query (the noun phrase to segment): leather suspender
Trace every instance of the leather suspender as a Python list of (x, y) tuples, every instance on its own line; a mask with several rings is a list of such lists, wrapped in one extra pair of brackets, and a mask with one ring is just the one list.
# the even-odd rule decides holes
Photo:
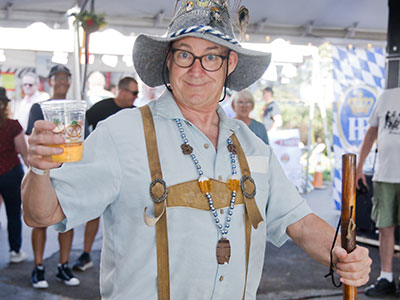
[(246, 248), (246, 269), (244, 290), (242, 299), (244, 300), (246, 292), (248, 269), (250, 252), (251, 230), (251, 224), (256, 229), (263, 219), (259, 211), (256, 203), (254, 198), (256, 190), (256, 187), (252, 178), (246, 157), (242, 148), (235, 134), (232, 134), (231, 138), (236, 148), (238, 158), (241, 170), (242, 177), (241, 182), (242, 191), (244, 195), (244, 201), (246, 210), (245, 217), (245, 226)]
[[(159, 219), (156, 224), (157, 263), (158, 285), (158, 300), (170, 300), (169, 256), (168, 251), (167, 217), (166, 210), (167, 205), (174, 206), (178, 204), (167, 204), (167, 192), (165, 183), (162, 178), (162, 173), (159, 158), (156, 136), (152, 114), (147, 105), (139, 108), (141, 112), (145, 137), (147, 153), (152, 181), (150, 188), (150, 193), (154, 202), (155, 219)], [(241, 185), (245, 207), (245, 226), (246, 248), (246, 270), (243, 300), (245, 298), (250, 250), (251, 230), (251, 225), (256, 229), (263, 220), (254, 198), (256, 190), (254, 181), (251, 177), (250, 170), (243, 149), (234, 133), (231, 137), (234, 145), (236, 146), (237, 154), (242, 174)], [(199, 188), (197, 184), (192, 187)]]
[[(154, 201), (154, 212), (156, 218), (162, 215), (156, 224), (156, 234), (157, 256), (158, 300), (170, 300), (170, 287), (168, 243), (167, 223), (166, 204), (166, 198), (160, 202)], [(152, 114), (148, 106), (140, 107), (142, 118), (146, 144), (148, 161), (152, 180), (152, 184), (158, 180), (162, 180), (162, 173), (160, 163), (153, 119)], [(154, 200), (152, 191), (150, 191)]]

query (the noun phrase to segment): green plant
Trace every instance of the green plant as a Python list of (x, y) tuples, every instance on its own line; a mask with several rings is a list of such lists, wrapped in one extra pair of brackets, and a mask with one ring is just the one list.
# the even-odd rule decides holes
[(105, 17), (104, 13), (100, 14), (96, 14), (85, 10), (80, 12), (80, 13), (76, 15), (76, 20), (80, 22), (81, 26), (89, 33), (94, 32), (100, 29), (106, 25)]

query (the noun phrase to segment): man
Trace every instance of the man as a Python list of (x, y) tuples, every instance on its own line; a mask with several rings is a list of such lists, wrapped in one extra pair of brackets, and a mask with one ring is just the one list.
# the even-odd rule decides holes
[[(45, 278), (45, 268), (43, 265), (43, 257), (46, 238), (47, 226), (38, 226), (33, 228), (32, 233), (32, 246), (34, 254), (34, 260), (35, 266), (32, 273), (32, 286), (35, 288), (47, 288), (48, 284)], [(72, 273), (68, 265), (69, 257), (72, 245), (73, 235), (73, 229), (58, 234), (60, 250), (57, 278), (69, 286), (76, 286), (80, 284), (80, 282)], [(51, 68), (48, 78), (49, 84), (53, 91), (53, 98), (49, 101), (55, 101), (58, 99), (65, 99), (71, 83), (71, 73), (69, 69), (62, 65), (56, 65)], [(34, 127), (34, 123), (38, 120), (44, 120), (44, 118), (40, 106), (37, 102), (31, 109), (26, 134), (31, 135)]]
[[(94, 130), (99, 122), (125, 108), (133, 108), (139, 92), (137, 81), (131, 77), (123, 77), (118, 83), (118, 93), (117, 97), (102, 100), (93, 105), (86, 113), (87, 124)], [(78, 271), (84, 271), (93, 266), (90, 255), (90, 253), (99, 225), (99, 217), (86, 223), (84, 238), (84, 248), (82, 253), (72, 268)]]
[(21, 101), (21, 103), (16, 112), (15, 117), (21, 125), (24, 131), (26, 131), (27, 127), (30, 110), (32, 105), (42, 100), (38, 89), (39, 79), (37, 75), (31, 72), (27, 72), (22, 78), (22, 88), (24, 92), (25, 96)]
[(269, 87), (266, 87), (263, 91), (263, 98), (265, 102), (266, 103), (263, 111), (262, 120), (265, 126), (267, 131), (275, 130), (275, 129), (279, 128), (282, 124), (282, 119), (279, 107), (275, 101), (273, 101), (273, 89)]
[(366, 158), (370, 152), (372, 146), (377, 138), (377, 150), (376, 165), (373, 177), (373, 191), (374, 195), (372, 201), (373, 205), (371, 216), (379, 230), (379, 249), (381, 265), (381, 272), (376, 282), (370, 286), (365, 290), (365, 294), (369, 296), (375, 296), (392, 295), (396, 293), (396, 286), (393, 277), (392, 266), (393, 260), (395, 236), (394, 238), (395, 227), (400, 224), (400, 156), (398, 155), (400, 147), (400, 129), (395, 123), (400, 121), (398, 114), (400, 111), (400, 88), (396, 88), (383, 91), (370, 117), (369, 122), (370, 126), (367, 131), (360, 151), (357, 169), (356, 181), (362, 179), (363, 184), (368, 187), (367, 182), (362, 170)]
[(249, 116), (255, 105), (255, 101), (252, 93), (248, 90), (244, 90), (239, 92), (234, 93), (232, 100), (232, 108), (235, 113), (235, 118), (244, 122), (250, 129), (252, 131), (262, 140), (263, 140), (265, 144), (269, 144), (268, 140), (268, 136), (264, 125), (261, 123), (253, 119)]
[[(168, 89), (159, 99), (140, 109), (124, 110), (103, 121), (85, 142), (83, 162), (75, 164), (59, 164), (46, 161), (46, 156), (58, 151), (46, 144), (62, 144), (62, 137), (46, 133), (55, 127), (47, 121), (35, 122), (35, 131), (30, 141), (29, 159), (33, 167), (23, 181), (24, 218), (30, 226), (57, 224), (58, 230), (64, 230), (103, 214), (104, 228), (100, 285), (103, 299), (241, 299), (243, 294), (247, 299), (255, 299), (263, 264), (267, 236), (275, 245), (281, 245), (289, 236), (318, 261), (329, 266), (329, 251), (335, 230), (310, 212), (309, 208), (285, 176), (270, 148), (252, 134), (245, 123), (227, 118), (219, 104), (225, 87), (240, 91), (255, 82), (265, 71), (270, 61), (270, 55), (242, 48), (234, 37), (226, 1), (190, 1), (182, 0), (165, 37), (139, 35), (135, 41), (133, 56), (136, 72), (148, 86), (158, 86), (164, 82)], [(350, 255), (338, 245), (333, 252), (333, 262), (344, 284), (361, 285), (367, 281), (371, 261), (365, 248), (358, 247)], [(243, 182), (239, 189), (239, 177)], [(38, 192), (46, 197), (37, 197)], [(78, 194), (83, 197), (77, 201)]]

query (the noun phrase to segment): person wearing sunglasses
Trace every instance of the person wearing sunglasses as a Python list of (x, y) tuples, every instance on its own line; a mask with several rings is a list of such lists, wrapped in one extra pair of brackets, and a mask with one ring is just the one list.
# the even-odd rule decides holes
[(24, 98), (20, 102), (15, 113), (14, 118), (18, 120), (22, 127), (24, 131), (26, 131), (28, 123), (29, 116), (30, 110), (33, 104), (37, 103), (43, 100), (40, 95), (40, 93), (38, 89), (39, 85), (39, 78), (35, 73), (29, 72), (22, 77), (22, 89), (24, 93)]
[[(43, 264), (43, 257), (45, 245), (47, 237), (47, 227), (43, 226), (39, 226), (32, 229), (32, 245), (34, 256), (34, 268), (32, 272), (31, 280), (33, 288), (41, 289), (48, 288), (49, 285), (45, 278), (45, 267)], [(75, 277), (70, 268), (68, 262), (72, 245), (74, 230), (71, 229), (65, 232), (59, 233), (58, 238), (60, 250), (59, 255), (59, 262), (57, 266), (58, 273), (57, 271), (56, 278), (68, 286), (78, 286), (80, 283), (79, 279)], [(51, 67), (48, 77), (48, 82), (52, 90), (52, 98), (46, 101), (54, 101), (66, 99), (68, 91), (70, 87), (72, 74), (66, 66), (58, 64)], [(35, 103), (30, 110), (28, 125), (26, 131), (26, 135), (32, 135), (35, 122), (39, 120), (45, 120), (39, 103)], [(85, 125), (85, 137), (87, 134)]]

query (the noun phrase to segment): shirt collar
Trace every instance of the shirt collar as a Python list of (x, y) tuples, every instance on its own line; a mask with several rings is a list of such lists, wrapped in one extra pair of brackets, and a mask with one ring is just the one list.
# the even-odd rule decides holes
[[(153, 114), (169, 119), (174, 119), (178, 118), (184, 120), (186, 120), (176, 103), (170, 91), (166, 90), (155, 102), (152, 108)], [(229, 130), (233, 132), (237, 130), (240, 126), (236, 120), (228, 118), (223, 108), (219, 105), (217, 110), (220, 120), (220, 127)]]

